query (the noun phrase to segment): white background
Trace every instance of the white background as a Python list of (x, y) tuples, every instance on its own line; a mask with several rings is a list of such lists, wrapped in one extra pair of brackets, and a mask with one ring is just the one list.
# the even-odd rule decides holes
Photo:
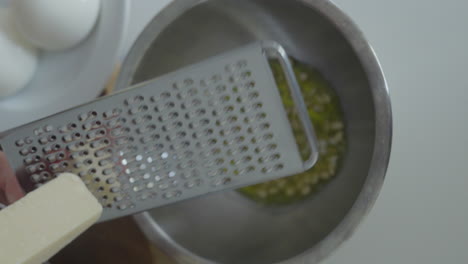
[[(468, 111), (466, 105), (468, 98), (468, 0), (335, 0), (334, 2), (350, 15), (366, 34), (381, 61), (390, 88), (394, 114), (394, 141), (390, 166), (382, 192), (374, 208), (351, 239), (326, 260), (325, 264), (361, 263), (368, 264), (423, 263), (427, 264), (454, 263), (468, 263), (468, 157)], [(127, 47), (156, 12), (171, 0), (133, 0)]]

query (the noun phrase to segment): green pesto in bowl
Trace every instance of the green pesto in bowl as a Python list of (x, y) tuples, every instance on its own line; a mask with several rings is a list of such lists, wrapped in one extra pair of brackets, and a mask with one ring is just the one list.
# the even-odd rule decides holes
[[(301, 88), (308, 111), (316, 133), (319, 149), (319, 158), (314, 167), (303, 173), (266, 182), (242, 188), (237, 191), (256, 202), (268, 205), (286, 205), (303, 200), (314, 194), (320, 186), (332, 179), (337, 173), (346, 148), (345, 125), (343, 114), (338, 97), (327, 80), (315, 69), (296, 60), (291, 59), (296, 76)], [(302, 128), (300, 120), (295, 111), (294, 103), (290, 95), (287, 82), (281, 66), (278, 61), (271, 61), (271, 67), (274, 75), (298, 146), (307, 146), (307, 140)], [(301, 155), (306, 159), (310, 150), (306, 148), (300, 148)]]

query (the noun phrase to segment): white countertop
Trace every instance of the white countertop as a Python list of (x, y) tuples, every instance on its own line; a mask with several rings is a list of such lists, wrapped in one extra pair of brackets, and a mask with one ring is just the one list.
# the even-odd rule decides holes
[[(468, 50), (468, 0), (359, 0), (335, 0), (357, 23), (367, 36), (381, 61), (390, 88), (394, 114), (394, 141), (391, 162), (382, 192), (373, 210), (361, 225), (353, 237), (324, 262), (328, 264), (357, 263), (371, 264), (420, 263), (430, 264), (451, 263), (468, 263), (468, 171), (465, 166), (468, 162), (468, 110), (466, 106), (468, 99)], [(127, 47), (156, 12), (171, 0), (132, 0), (132, 14)]]
[(394, 116), (394, 141), (390, 165), (382, 192), (372, 211), (352, 238), (325, 263), (377, 263), (381, 264), (408, 263), (438, 264), (443, 263), (468, 263), (468, 171), (466, 166), (468, 162), (468, 107), (468, 79), (465, 75), (468, 68), (468, 1), (462, 0), (437, 1), (433, 0), (363, 0), (359, 1), (337, 0), (338, 4), (355, 20), (368, 37), (380, 59), (390, 87)]

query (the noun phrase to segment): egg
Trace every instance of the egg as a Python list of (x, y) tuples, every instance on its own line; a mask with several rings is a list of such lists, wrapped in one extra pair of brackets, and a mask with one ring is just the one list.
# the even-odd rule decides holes
[(38, 62), (38, 51), (31, 44), (24, 40), (21, 36), (15, 29), (13, 22), (11, 9), (6, 8), (0, 8), (0, 98), (12, 95), (18, 92), (28, 84), (34, 75)]
[(90, 33), (94, 27), (99, 16), (100, 4), (100, 0), (14, 0), (11, 4), (14, 12), (15, 24), (25, 38), (39, 48), (50, 51), (55, 51), (69, 49), (81, 43)]

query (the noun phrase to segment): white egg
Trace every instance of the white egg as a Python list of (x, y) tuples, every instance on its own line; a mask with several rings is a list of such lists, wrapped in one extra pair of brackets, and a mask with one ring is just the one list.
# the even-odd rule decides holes
[(11, 10), (6, 8), (0, 8), (0, 98), (12, 95), (16, 93), (26, 86), (33, 77), (36, 70), (38, 61), (36, 48), (22, 38), (20, 34), (16, 31), (13, 23)]
[(64, 50), (75, 46), (84, 40), (93, 29), (99, 15), (100, 5), (100, 0), (13, 0), (12, 5), (15, 16), (15, 23), (19, 31), (32, 43), (38, 47), (47, 50)]

